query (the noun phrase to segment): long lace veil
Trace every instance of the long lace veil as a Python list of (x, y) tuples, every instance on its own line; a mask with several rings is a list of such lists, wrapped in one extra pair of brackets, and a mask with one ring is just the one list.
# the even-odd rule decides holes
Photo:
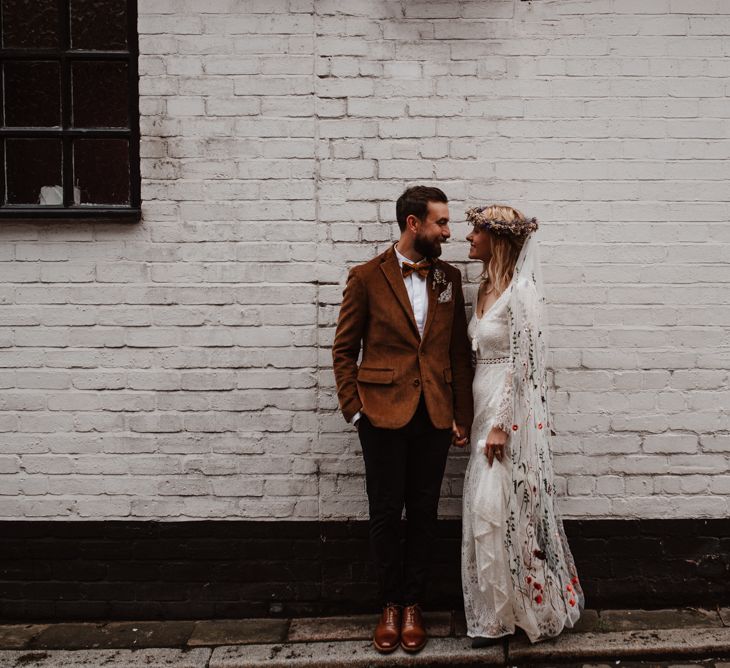
[(515, 602), (534, 622), (539, 635), (552, 632), (551, 625), (567, 617), (567, 625), (577, 619), (584, 605), (584, 598), (556, 503), (551, 449), (552, 417), (549, 408), (546, 363), (548, 326), (546, 315), (546, 306), (537, 241), (533, 232), (527, 239), (519, 255), (513, 277), (508, 307), (511, 359), (513, 371), (513, 423), (508, 446), (512, 465), (512, 488), (507, 498), (507, 523), (505, 536), (514, 591), (522, 593)]

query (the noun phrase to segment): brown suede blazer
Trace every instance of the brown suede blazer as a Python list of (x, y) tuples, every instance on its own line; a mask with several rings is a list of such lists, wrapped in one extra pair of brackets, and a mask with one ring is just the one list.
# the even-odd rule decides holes
[[(428, 308), (423, 336), (421, 340), (395, 251), (392, 245), (388, 250), (365, 264), (354, 267), (350, 272), (344, 292), (333, 347), (333, 361), (339, 404), (348, 423), (357, 411), (362, 411), (376, 427), (395, 429), (405, 426), (415, 413), (422, 392), (430, 418), (436, 429), (451, 428), (453, 418), (459, 426), (470, 428), (473, 416), (471, 351), (468, 339), (460, 270), (438, 259), (427, 278)], [(436, 282), (433, 277), (439, 272), (443, 280)], [(362, 343), (362, 362), (357, 366)]]

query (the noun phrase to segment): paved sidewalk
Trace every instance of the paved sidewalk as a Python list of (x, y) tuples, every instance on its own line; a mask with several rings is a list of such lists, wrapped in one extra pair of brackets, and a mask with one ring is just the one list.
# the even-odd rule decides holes
[(207, 668), (315, 668), (401, 666), (531, 665), (557, 662), (579, 664), (586, 661), (665, 661), (674, 659), (702, 661), (703, 667), (730, 668), (730, 607), (714, 610), (692, 609), (647, 611), (637, 610), (586, 610), (577, 627), (554, 639), (531, 645), (523, 634), (498, 645), (474, 651), (465, 635), (464, 616), (449, 611), (425, 614), (431, 638), (425, 650), (414, 656), (399, 650), (383, 657), (373, 649), (370, 640), (377, 615), (297, 619), (259, 619), (155, 622), (130, 622), (0, 625), (0, 668), (146, 667)]

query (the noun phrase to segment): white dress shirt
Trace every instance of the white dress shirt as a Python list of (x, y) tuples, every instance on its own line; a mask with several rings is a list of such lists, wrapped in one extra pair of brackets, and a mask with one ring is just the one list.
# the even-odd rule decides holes
[[(414, 271), (407, 277), (403, 278), (420, 336), (422, 337), (426, 320), (428, 305), (427, 278), (422, 276)], [(420, 264), (413, 262), (399, 252), (397, 248), (397, 244), (394, 244), (394, 250), (401, 270), (404, 261), (412, 264)], [(362, 415), (359, 410), (352, 418), (352, 424), (355, 425)]]
[[(413, 312), (420, 335), (422, 338), (428, 307), (427, 279), (416, 272), (412, 272), (409, 276), (404, 278), (404, 281)], [(407, 262), (411, 264), (420, 264), (413, 262), (399, 252), (395, 244), (394, 248), (399, 265), (402, 269), (403, 262)]]

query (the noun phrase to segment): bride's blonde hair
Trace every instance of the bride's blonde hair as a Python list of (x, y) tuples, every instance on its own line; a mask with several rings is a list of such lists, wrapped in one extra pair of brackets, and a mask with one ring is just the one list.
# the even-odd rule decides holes
[[(487, 279), (490, 285), (493, 286), (498, 297), (508, 287), (511, 281), (519, 254), (527, 237), (510, 234), (496, 234), (487, 230), (490, 234), (492, 251), (491, 259), (485, 263), (481, 276), (482, 280)], [(481, 211), (483, 217), (495, 221), (510, 223), (517, 220), (525, 220), (524, 215), (515, 208), (505, 205), (494, 204), (486, 207)]]

